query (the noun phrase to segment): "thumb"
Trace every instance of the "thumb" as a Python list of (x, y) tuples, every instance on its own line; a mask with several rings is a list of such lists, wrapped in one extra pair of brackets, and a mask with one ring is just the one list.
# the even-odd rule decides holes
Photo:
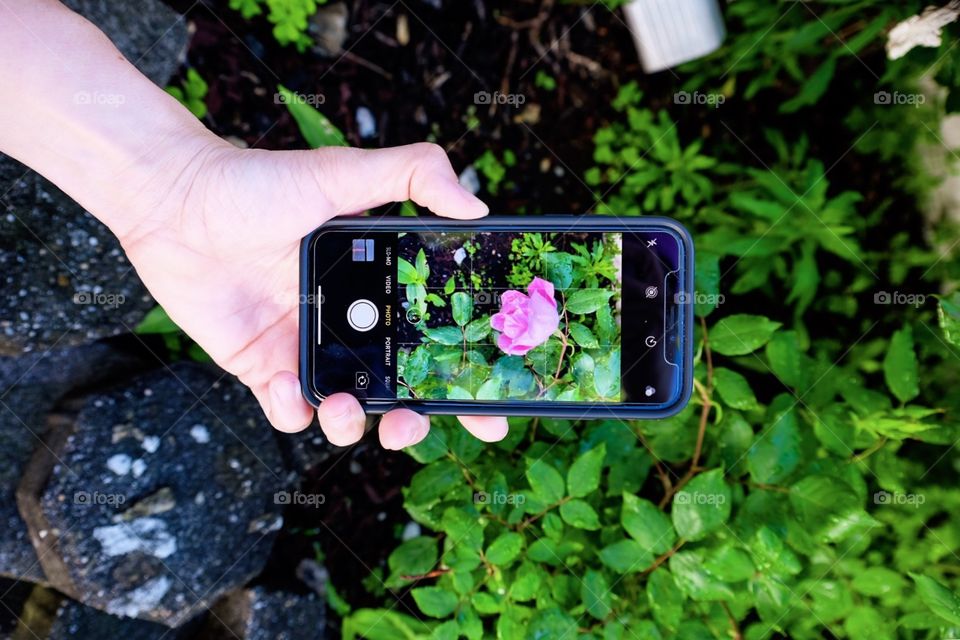
[(488, 213), (487, 206), (461, 186), (446, 154), (440, 146), (428, 142), (375, 150), (347, 148), (327, 148), (309, 152), (308, 166), (327, 201), (333, 206), (332, 216), (356, 213), (388, 203), (410, 200), (440, 216), (465, 219), (482, 217)]

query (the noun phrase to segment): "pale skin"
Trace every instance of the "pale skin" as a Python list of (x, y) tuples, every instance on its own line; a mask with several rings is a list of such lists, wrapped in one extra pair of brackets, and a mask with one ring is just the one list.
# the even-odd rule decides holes
[[(380, 205), (410, 199), (438, 215), (453, 218), (478, 218), (487, 214), (487, 206), (461, 187), (443, 149), (427, 143), (377, 150), (334, 148), (311, 151), (240, 150), (216, 137), (174, 99), (142, 76), (95, 26), (54, 0), (0, 0), (0, 150), (42, 173), (110, 228), (116, 235), (149, 291), (175, 321), (222, 367), (250, 387), (272, 425), (282, 432), (298, 432), (310, 426), (315, 411), (302, 397), (298, 380), (298, 244), (303, 235), (335, 216), (355, 214)], [(347, 393), (327, 396), (316, 413), (326, 437), (335, 445), (348, 446), (363, 437), (366, 420), (359, 402)], [(379, 437), (384, 448), (399, 449), (420, 442), (429, 432), (429, 419), (405, 408), (386, 413), (379, 423)], [(505, 418), (466, 415), (459, 420), (474, 436), (485, 441), (500, 441), (508, 432)]]

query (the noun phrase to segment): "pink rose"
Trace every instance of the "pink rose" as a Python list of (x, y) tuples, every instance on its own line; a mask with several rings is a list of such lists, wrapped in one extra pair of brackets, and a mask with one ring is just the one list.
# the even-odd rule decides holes
[(535, 347), (546, 342), (558, 327), (560, 319), (554, 294), (554, 284), (536, 276), (527, 287), (528, 295), (516, 290), (506, 290), (501, 297), (501, 310), (491, 317), (491, 327), (500, 332), (497, 341), (499, 348), (508, 355), (522, 356)]

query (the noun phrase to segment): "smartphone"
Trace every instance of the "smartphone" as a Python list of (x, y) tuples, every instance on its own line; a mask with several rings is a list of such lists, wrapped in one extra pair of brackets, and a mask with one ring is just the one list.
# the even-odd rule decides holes
[(400, 405), (427, 414), (534, 416), (574, 418), (658, 418), (675, 414), (688, 402), (692, 387), (693, 242), (685, 227), (668, 218), (597, 216), (492, 216), (472, 221), (395, 217), (335, 219), (312, 232), (301, 243), (300, 375), (304, 396), (314, 405), (335, 391), (354, 394), (369, 413), (381, 413)]

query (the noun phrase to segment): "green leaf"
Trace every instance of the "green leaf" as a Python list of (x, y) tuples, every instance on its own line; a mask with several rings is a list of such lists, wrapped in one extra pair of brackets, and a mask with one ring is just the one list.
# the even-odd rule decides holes
[(473, 400), (474, 398), (470, 391), (458, 385), (450, 385), (447, 390), (447, 399), (456, 400)]
[(624, 494), (621, 512), (621, 523), (625, 531), (645, 549), (652, 554), (659, 555), (670, 549), (676, 541), (676, 534), (669, 517), (665, 514), (651, 502), (631, 494)]
[[(529, 621), (525, 637), (531, 639), (578, 638), (578, 627), (576, 619), (557, 607), (552, 607), (537, 611)], [(512, 636), (502, 636), (508, 638)]]
[(719, 549), (710, 553), (704, 564), (705, 569), (724, 582), (736, 582), (750, 578), (757, 571), (748, 553), (728, 543)]
[(606, 289), (578, 289), (567, 298), (565, 307), (568, 312), (578, 314), (588, 314), (596, 311), (603, 306), (607, 305), (610, 298), (613, 294), (613, 291)]
[[(948, 297), (940, 297), (938, 307), (938, 321), (945, 338), (948, 342), (954, 345), (960, 346), (960, 292), (955, 292)], [(951, 94), (958, 93), (960, 96), (960, 92), (953, 90)]]
[(757, 570), (766, 574), (779, 575), (795, 575), (801, 571), (802, 566), (798, 558), (785, 544), (782, 538), (775, 533), (769, 526), (762, 526), (750, 541), (749, 547), (755, 561)]
[(418, 252), (415, 259), (415, 267), (421, 282), (426, 283), (430, 275), (430, 271), (425, 252), (422, 247)]
[(473, 301), (471, 296), (463, 292), (454, 292), (451, 298), (451, 306), (453, 318), (457, 325), (463, 327), (469, 323), (471, 319), (473, 311)]
[(647, 598), (654, 620), (669, 631), (674, 631), (678, 628), (683, 617), (683, 608), (685, 597), (683, 593), (678, 587), (671, 573), (666, 568), (660, 567), (650, 575), (646, 587)]
[(933, 613), (952, 625), (960, 625), (960, 596), (935, 580), (923, 575), (911, 573), (910, 576), (916, 584), (917, 592), (921, 599)]
[(475, 344), (480, 342), (486, 338), (491, 332), (492, 328), (490, 324), (490, 318), (485, 315), (472, 321), (465, 327), (465, 335), (467, 342)]
[(608, 306), (603, 306), (596, 312), (596, 323), (594, 328), (599, 343), (607, 345), (619, 343), (619, 331), (613, 316), (612, 309)]
[(696, 476), (682, 489), (674, 495), (672, 506), (672, 520), (678, 536), (691, 541), (702, 539), (725, 523), (729, 518), (731, 510), (731, 492), (723, 477), (723, 469), (715, 469)]
[(612, 610), (611, 603), (611, 589), (607, 580), (603, 573), (595, 570), (587, 570), (581, 582), (580, 594), (587, 612), (597, 620), (605, 620)]
[(444, 284), (444, 294), (449, 296), (455, 291), (456, 285), (455, 279), (452, 275)]
[(413, 598), (422, 612), (426, 615), (437, 618), (445, 618), (453, 613), (458, 603), (458, 597), (452, 592), (436, 586), (414, 588), (411, 592)]
[(411, 616), (387, 609), (360, 609), (343, 619), (342, 630), (342, 640), (391, 640), (421, 638), (428, 637), (432, 628), (430, 623), (426, 623)]
[(482, 615), (488, 615), (500, 613), (503, 609), (503, 605), (496, 597), (489, 593), (485, 592), (478, 592), (472, 595), (471, 603), (478, 613)]
[(330, 146), (349, 146), (343, 134), (319, 111), (309, 104), (302, 100), (293, 92), (280, 85), (277, 90), (283, 96), (285, 105), (297, 124), (300, 131), (309, 146), (313, 149)]
[[(388, 564), (392, 575), (397, 577), (422, 575), (430, 571), (436, 564), (438, 557), (437, 540), (427, 536), (419, 536), (404, 542), (392, 552), (388, 558)], [(403, 582), (396, 583), (399, 587)]]
[(569, 324), (570, 335), (577, 344), (585, 348), (596, 348), (599, 346), (599, 342), (590, 329), (580, 323), (572, 322)]
[(781, 323), (770, 320), (766, 317), (746, 314), (738, 314), (724, 318), (717, 323), (709, 333), (709, 343), (713, 351), (725, 355), (743, 355), (753, 352), (768, 342)]
[(564, 521), (572, 526), (580, 529), (595, 530), (600, 528), (599, 518), (595, 510), (586, 502), (580, 499), (576, 499), (564, 503), (559, 507), (560, 514)]
[(464, 337), (462, 330), (457, 327), (451, 326), (444, 326), (436, 328), (428, 328), (424, 330), (424, 335), (431, 340), (448, 346), (461, 345)]
[(569, 253), (559, 252), (551, 252), (542, 256), (545, 271), (546, 279), (552, 282), (557, 290), (565, 290), (571, 287), (573, 280), (574, 271), (573, 264), (573, 257)]
[(719, 300), (719, 283), (720, 279), (719, 256), (711, 252), (697, 250), (695, 257), (695, 283), (696, 297), (694, 301), (694, 313), (699, 317), (706, 317), (716, 308)]
[(730, 587), (707, 570), (698, 554), (694, 552), (679, 551), (669, 559), (669, 567), (679, 588), (691, 599), (697, 601), (722, 600), (732, 599), (734, 595)]
[(524, 542), (524, 536), (515, 532), (506, 532), (497, 537), (489, 546), (486, 551), (485, 556), (490, 563), (496, 565), (507, 565), (517, 558), (523, 548)]
[(421, 281), (415, 267), (408, 261), (401, 257), (397, 257), (398, 281), (401, 284), (416, 284)]
[(861, 500), (850, 485), (837, 477), (824, 475), (809, 475), (790, 487), (789, 498), (799, 523), (809, 534), (827, 539), (839, 539), (847, 530), (852, 516), (862, 511)]
[(653, 556), (636, 541), (629, 539), (625, 539), (609, 545), (600, 550), (599, 557), (604, 564), (619, 573), (623, 574), (643, 571), (653, 563)]
[(451, 460), (440, 460), (420, 469), (411, 479), (408, 497), (409, 501), (415, 504), (424, 504), (439, 499), (455, 488), (462, 487), (463, 476), (459, 466)]
[(774, 334), (766, 347), (765, 352), (773, 373), (787, 386), (806, 391), (808, 372), (808, 358), (800, 349), (799, 337), (795, 331), (781, 331)]
[(778, 416), (771, 427), (759, 434), (755, 439), (747, 454), (747, 467), (754, 482), (765, 484), (775, 484), (785, 479), (795, 471), (800, 462), (801, 455), (800, 446), (800, 437), (795, 410), (791, 409)]
[(746, 379), (738, 373), (723, 367), (716, 367), (714, 371), (714, 385), (724, 404), (732, 408), (742, 410), (749, 410), (757, 407), (757, 400)]
[(477, 392), (476, 399), (481, 400), (498, 400), (503, 398), (502, 382), (496, 378), (491, 378), (483, 383)]
[(180, 329), (169, 317), (163, 308), (158, 305), (149, 311), (139, 325), (135, 328), (135, 333), (143, 335), (148, 334), (165, 334), (180, 333)]
[(549, 505), (557, 503), (563, 498), (565, 491), (564, 480), (562, 476), (556, 469), (546, 462), (539, 459), (528, 463), (526, 474), (527, 479), (532, 489), (539, 499)]
[(904, 578), (897, 572), (885, 567), (876, 566), (865, 569), (854, 576), (851, 585), (852, 589), (858, 593), (873, 597), (884, 597), (894, 594), (898, 594), (906, 588), (907, 584)]
[(595, 361), (594, 374), (594, 384), (596, 392), (603, 398), (612, 399), (619, 399), (620, 394), (621, 372), (621, 359), (620, 348), (613, 349), (606, 357), (599, 358)]
[(918, 364), (915, 352), (912, 330), (909, 325), (895, 332), (891, 338), (888, 349), (883, 361), (883, 370), (886, 383), (893, 394), (902, 403), (906, 403), (919, 395), (919, 379)]
[(730, 203), (736, 208), (742, 211), (767, 220), (775, 221), (781, 217), (787, 209), (786, 206), (778, 202), (758, 198), (746, 192), (735, 192), (730, 195)]
[(601, 472), (606, 453), (606, 443), (601, 443), (578, 457), (571, 466), (567, 475), (568, 494), (573, 497), (584, 497), (597, 490), (599, 486)]
[(426, 380), (431, 369), (431, 358), (427, 349), (423, 347), (418, 347), (412, 351), (406, 361), (402, 373), (404, 382), (412, 387), (416, 387)]
[(781, 113), (792, 113), (804, 106), (816, 104), (827, 90), (836, 70), (836, 58), (832, 56), (826, 59), (814, 72), (807, 77), (798, 94), (791, 99), (781, 104), (780, 109)]

